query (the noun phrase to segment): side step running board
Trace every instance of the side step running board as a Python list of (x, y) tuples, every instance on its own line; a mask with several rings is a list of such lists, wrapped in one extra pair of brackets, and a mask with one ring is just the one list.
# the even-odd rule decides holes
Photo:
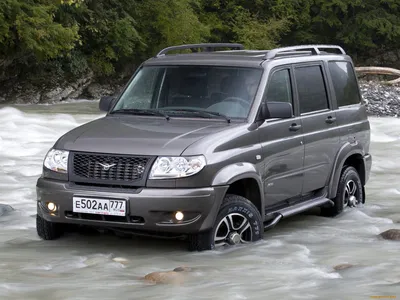
[(294, 215), (312, 208), (318, 206), (325, 204), (330, 204), (331, 206), (335, 205), (333, 201), (329, 199), (324, 197), (320, 197), (320, 198), (311, 199), (307, 201), (299, 203), (295, 205), (282, 209), (281, 210), (269, 213), (266, 215), (273, 215), (274, 219), (270, 222), (268, 223), (264, 226), (264, 230), (273, 228), (282, 218), (285, 218)]
[(312, 199), (292, 206), (281, 210), (278, 212), (284, 217), (288, 217), (294, 215), (312, 208), (321, 205), (329, 203), (333, 206), (334, 205), (333, 201), (327, 198), (323, 197), (320, 198)]

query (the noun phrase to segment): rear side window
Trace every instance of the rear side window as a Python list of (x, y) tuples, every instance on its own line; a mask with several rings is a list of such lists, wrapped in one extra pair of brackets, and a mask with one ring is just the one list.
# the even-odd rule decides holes
[(321, 66), (318, 65), (314, 66), (297, 67), (295, 70), (295, 74), (298, 93), (299, 99), (300, 113), (307, 113), (322, 110), (329, 109), (327, 93)]
[(337, 61), (329, 62), (329, 69), (332, 79), (337, 101), (339, 107), (348, 105), (359, 104), (361, 101), (358, 89), (358, 87), (354, 71), (351, 64), (349, 62)]

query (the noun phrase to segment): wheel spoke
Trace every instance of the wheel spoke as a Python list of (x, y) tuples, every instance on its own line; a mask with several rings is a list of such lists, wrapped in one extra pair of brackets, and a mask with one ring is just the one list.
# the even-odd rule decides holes
[(239, 234), (242, 235), (244, 231), (245, 232), (250, 226), (250, 224), (248, 220), (246, 219), (245, 218), (243, 222), (240, 226), (237, 231), (238, 231)]
[[(250, 222), (247, 222), (246, 224), (240, 232), (239, 232), (241, 240), (241, 243), (247, 243), (252, 240), (252, 232)], [(250, 227), (249, 235), (245, 234), (246, 232)], [(245, 236), (246, 240), (244, 238)]]
[(235, 227), (235, 223), (233, 219), (233, 216), (239, 216), (243, 218), (245, 220), (243, 221), (244, 223), (246, 219), (241, 216), (242, 215), (235, 214), (231, 214), (227, 216), (229, 217), (228, 218), (230, 227), (229, 227), (231, 231), (238, 231), (239, 229), (243, 224), (243, 222), (240, 226), (239, 224), (239, 227)]
[[(230, 231), (229, 222), (226, 216), (218, 225), (216, 229), (214, 238), (214, 242), (225, 241), (228, 236)], [(226, 233), (224, 236), (218, 236), (219, 229), (222, 227), (220, 226), (224, 223), (227, 228)]]
[(346, 185), (346, 192), (348, 196), (348, 197), (353, 196), (354, 196), (357, 190), (356, 183), (355, 185), (354, 181), (349, 181)]

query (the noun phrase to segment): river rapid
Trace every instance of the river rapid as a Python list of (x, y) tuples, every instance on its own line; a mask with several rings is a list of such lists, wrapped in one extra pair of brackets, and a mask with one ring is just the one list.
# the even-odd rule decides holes
[[(47, 151), (62, 134), (79, 125), (102, 116), (98, 111), (96, 102), (82, 101), (65, 104), (10, 106), (0, 106), (0, 204), (11, 205), (15, 209), (0, 216), (0, 300), (18, 299), (65, 300), (108, 299), (230, 299), (369, 299), (373, 296), (400, 296), (400, 242), (384, 240), (377, 235), (390, 228), (400, 229), (400, 119), (371, 117), (372, 137), (371, 152), (373, 156), (372, 174), (366, 188), (367, 202), (364, 207), (347, 211), (336, 218), (325, 218), (311, 212), (293, 217), (283, 221), (275, 228), (265, 233), (264, 240), (249, 246), (242, 246), (228, 250), (197, 253), (188, 252), (184, 242), (139, 238), (125, 239), (112, 235), (102, 235), (86, 233), (71, 233), (56, 241), (43, 241), (38, 238), (35, 228), (36, 203), (35, 184), (41, 172), (43, 158)], [(141, 278), (150, 272), (171, 270), (179, 266), (188, 266), (193, 268), (192, 272), (181, 273), (183, 281), (179, 284), (150, 284)], [(340, 264), (353, 264), (350, 268), (339, 270), (333, 268)]]

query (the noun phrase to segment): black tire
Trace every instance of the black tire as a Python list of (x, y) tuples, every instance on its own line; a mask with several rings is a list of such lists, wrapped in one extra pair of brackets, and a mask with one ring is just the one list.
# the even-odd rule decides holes
[[(243, 231), (243, 235), (246, 240), (245, 242), (254, 242), (263, 238), (263, 224), (261, 216), (258, 210), (252, 202), (242, 196), (227, 194), (221, 206), (212, 229), (208, 231), (195, 234), (189, 236), (189, 251), (197, 251), (214, 250), (215, 246), (214, 237), (218, 226), (229, 215), (238, 220), (243, 220), (242, 224), (246, 224), (237, 229), (248, 228)], [(246, 219), (250, 226), (249, 228), (245, 222)], [(219, 229), (223, 231), (224, 227), (218, 227)], [(227, 224), (225, 223), (220, 226), (227, 226)], [(231, 233), (236, 232), (234, 229)], [(232, 219), (230, 220), (237, 221)], [(239, 224), (240, 222), (235, 224)]]
[[(329, 217), (333, 217), (338, 215), (343, 212), (344, 208), (348, 206), (358, 206), (360, 204), (365, 202), (364, 188), (359, 175), (357, 171), (354, 167), (348, 166), (343, 169), (339, 182), (336, 197), (331, 200), (335, 203), (333, 207), (328, 207), (321, 208), (321, 215)], [(349, 205), (348, 192), (349, 188), (346, 189), (346, 186), (353, 181), (356, 190), (353, 195), (357, 198), (357, 203), (351, 203)]]
[(36, 225), (37, 233), (41, 239), (46, 240), (52, 240), (57, 239), (63, 234), (63, 230), (60, 224), (50, 222), (44, 219), (37, 214), (36, 219)]

